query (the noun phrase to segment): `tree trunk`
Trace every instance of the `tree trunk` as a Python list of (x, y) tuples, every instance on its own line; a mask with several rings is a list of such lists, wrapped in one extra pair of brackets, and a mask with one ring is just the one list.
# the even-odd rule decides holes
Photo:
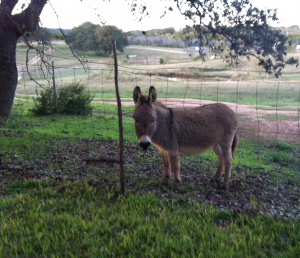
[(16, 89), (18, 80), (18, 74), (16, 64), (16, 46), (18, 38), (15, 31), (8, 27), (6, 28), (1, 28), (0, 31), (0, 92), (0, 127), (5, 125), (5, 123), (11, 112), (12, 107)]
[(19, 0), (1, 0), (0, 5), (0, 127), (5, 126), (6, 121), (10, 115), (17, 86), (18, 80), (18, 73), (16, 65), (16, 48), (17, 42), (20, 36), (24, 35), (25, 32), (35, 31), (38, 25), (40, 13), (48, 0), (31, 0), (31, 1), (27, 8), (18, 14), (12, 15), (11, 13), (18, 1)]

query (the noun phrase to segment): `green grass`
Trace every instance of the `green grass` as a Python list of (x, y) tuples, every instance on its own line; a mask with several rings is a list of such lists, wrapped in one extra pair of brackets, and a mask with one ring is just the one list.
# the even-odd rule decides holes
[(263, 118), (271, 121), (284, 120), (297, 121), (299, 120), (299, 116), (297, 115), (288, 115), (277, 113), (278, 114), (274, 113), (276, 114), (263, 114), (262, 116)]
[[(15, 108), (12, 112), (7, 124), (7, 129), (19, 129), (27, 131), (33, 131), (43, 133), (49, 135), (58, 135), (79, 138), (105, 138), (107, 139), (112, 138), (117, 139), (119, 136), (118, 126), (117, 105), (98, 103), (92, 103), (94, 113), (90, 116), (68, 116), (64, 115), (34, 116), (27, 110), (33, 107), (34, 103), (33, 101), (15, 101)], [(132, 114), (134, 108), (131, 106), (122, 106), (123, 118), (123, 123), (125, 135), (124, 140), (132, 140), (137, 137), (132, 134), (134, 134)]]
[(281, 151), (293, 151), (295, 148), (295, 144), (284, 141), (281, 141), (275, 138), (276, 139), (272, 139), (272, 140), (274, 147)]
[(0, 199), (0, 249), (1, 257), (227, 257), (298, 257), (300, 253), (300, 225), (298, 221), (286, 223), (281, 219), (275, 220), (267, 216), (263, 218), (259, 217), (237, 216), (233, 213), (220, 211), (200, 204), (191, 204), (186, 201), (182, 200), (180, 205), (166, 202), (153, 194), (138, 196), (132, 195), (126, 196), (118, 196), (113, 189), (108, 190), (101, 186), (94, 188), (85, 183), (63, 183), (57, 188), (50, 188), (47, 183), (27, 181), (17, 187), (24, 189), (23, 193), (17, 193), (13, 196)]
[[(298, 159), (291, 154), (292, 153), (282, 152), (278, 152), (274, 151), (270, 153), (270, 162), (281, 162), (292, 163), (297, 163)], [(299, 166), (298, 167), (299, 169)]]
[(298, 107), (289, 107), (279, 106), (275, 107), (277, 106), (272, 107), (260, 106), (259, 106), (256, 108), (263, 110), (272, 110), (277, 111), (275, 110), (282, 111), (298, 111)]
[[(125, 153), (125, 166), (127, 179), (135, 182), (136, 193), (120, 197), (117, 190), (119, 179), (115, 168), (108, 169), (104, 164), (94, 167), (84, 167), (74, 161), (88, 153), (97, 153), (104, 148), (95, 138), (111, 138), (118, 139), (117, 105), (95, 103), (92, 117), (70, 116), (58, 116), (34, 117), (28, 111), (34, 102), (17, 101), (8, 123), (8, 127), (0, 131), (1, 160), (9, 164), (19, 164), (23, 167), (30, 166), (31, 173), (47, 173), (43, 181), (24, 180), (21, 175), (22, 171), (11, 174), (3, 172), (0, 187), (0, 194), (4, 196), (0, 201), (0, 257), (298, 257), (300, 253), (300, 222), (295, 220), (285, 221), (279, 218), (248, 216), (212, 208), (204, 204), (199, 198), (174, 192), (168, 201), (159, 195), (145, 194), (145, 180), (156, 187), (160, 188), (161, 182), (150, 176), (138, 175), (137, 171), (146, 167), (159, 164), (161, 171), (161, 161), (157, 152), (151, 157), (139, 152), (137, 160), (127, 163), (131, 159), (132, 153)], [(234, 162), (233, 177), (244, 166), (249, 170), (253, 169), (269, 171), (284, 163), (284, 173), (299, 173), (299, 145), (275, 139), (268, 139), (266, 146), (240, 138), (237, 156)], [(212, 150), (192, 157), (181, 155), (181, 167), (187, 166), (192, 174), (201, 167), (201, 171), (211, 171), (216, 169), (216, 158)], [(125, 141), (137, 141), (131, 116), (133, 107), (123, 106)], [(273, 172), (268, 178), (281, 184), (286, 178)], [(183, 180), (182, 187), (189, 189), (188, 183)], [(87, 179), (72, 179), (74, 174)], [(113, 185), (105, 183), (108, 179), (115, 182)], [(139, 189), (144, 189), (144, 194), (138, 194)], [(115, 144), (117, 152), (117, 142), (112, 140), (111, 145)], [(298, 184), (296, 176), (293, 183)]]
[[(7, 125), (7, 130), (28, 132), (29, 134), (23, 138), (9, 139), (4, 137), (0, 138), (0, 143), (8, 149), (16, 145), (15, 149), (23, 153), (24, 149), (17, 149), (21, 145), (30, 146), (34, 143), (40, 142), (40, 138), (47, 137), (53, 137), (56, 139), (66, 139), (69, 141), (75, 141), (85, 138), (91, 139), (95, 138), (115, 139), (119, 139), (119, 135), (117, 109), (117, 105), (98, 103), (93, 103), (93, 115), (88, 117), (80, 116), (74, 116), (58, 115), (37, 117), (30, 114), (28, 110), (33, 104), (33, 102), (17, 101)], [(299, 158), (299, 145), (273, 139), (270, 140), (272, 147), (270, 148), (256, 142), (240, 139), (238, 154), (233, 164), (261, 167), (270, 170), (277, 166), (277, 162), (289, 163), (285, 170), (290, 173), (296, 173), (300, 168), (300, 164), (296, 163)], [(137, 141), (132, 116), (134, 106), (122, 106), (123, 117), (124, 141)], [(199, 155), (194, 155), (195, 159), (205, 157), (213, 161), (217, 160), (212, 150)], [(242, 116), (241, 119), (247, 119)], [(25, 143), (21, 143), (24, 139)]]

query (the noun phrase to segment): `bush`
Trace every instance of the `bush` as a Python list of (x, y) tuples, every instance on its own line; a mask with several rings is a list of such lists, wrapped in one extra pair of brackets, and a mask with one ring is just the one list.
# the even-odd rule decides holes
[(91, 104), (90, 104), (94, 97), (90, 93), (84, 92), (86, 87), (78, 82), (71, 83), (67, 84), (62, 88), (57, 91), (58, 99), (58, 108), (55, 107), (55, 95), (53, 89), (45, 91), (40, 92), (40, 96), (34, 99), (35, 107), (29, 110), (35, 115), (61, 114), (76, 115), (87, 115), (91, 113), (92, 109)]
[(164, 54), (162, 58), (159, 59), (159, 63), (161, 64), (165, 64), (170, 62), (171, 57), (170, 54)]
[(165, 64), (169, 63), (171, 59), (171, 55), (166, 53), (163, 55), (164, 64)]

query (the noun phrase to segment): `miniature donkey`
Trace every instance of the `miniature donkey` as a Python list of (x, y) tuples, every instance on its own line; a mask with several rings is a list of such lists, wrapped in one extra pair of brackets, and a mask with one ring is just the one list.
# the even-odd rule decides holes
[(230, 180), (233, 155), (237, 147), (238, 139), (237, 133), (238, 127), (238, 122), (237, 117), (233, 110), (226, 105), (219, 103), (190, 108), (167, 108), (161, 103), (156, 101), (156, 90), (152, 85), (149, 90), (149, 94), (142, 95), (140, 87), (136, 86), (133, 93), (133, 98), (135, 105), (135, 110), (133, 116), (135, 123), (135, 129), (141, 147), (145, 150), (149, 147), (151, 142), (159, 151), (162, 159), (164, 170), (163, 182), (167, 183), (171, 176), (171, 170), (174, 175), (173, 189), (176, 189), (181, 180), (180, 175), (180, 165), (179, 152), (186, 154), (195, 154), (202, 153), (212, 148), (218, 159), (218, 165), (216, 174), (212, 178), (213, 181), (220, 181), (223, 169), (225, 166), (225, 175), (222, 188), (228, 188)]

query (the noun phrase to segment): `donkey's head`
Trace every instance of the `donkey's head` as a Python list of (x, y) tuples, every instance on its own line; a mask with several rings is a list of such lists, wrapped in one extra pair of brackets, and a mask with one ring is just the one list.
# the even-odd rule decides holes
[(156, 125), (157, 115), (155, 109), (153, 108), (153, 104), (156, 100), (156, 90), (152, 85), (149, 89), (149, 94), (141, 94), (141, 90), (139, 86), (136, 86), (133, 92), (133, 99), (136, 107), (134, 112), (133, 117), (135, 121), (135, 130), (141, 146), (145, 151), (150, 145), (152, 136), (153, 136), (156, 130)]

